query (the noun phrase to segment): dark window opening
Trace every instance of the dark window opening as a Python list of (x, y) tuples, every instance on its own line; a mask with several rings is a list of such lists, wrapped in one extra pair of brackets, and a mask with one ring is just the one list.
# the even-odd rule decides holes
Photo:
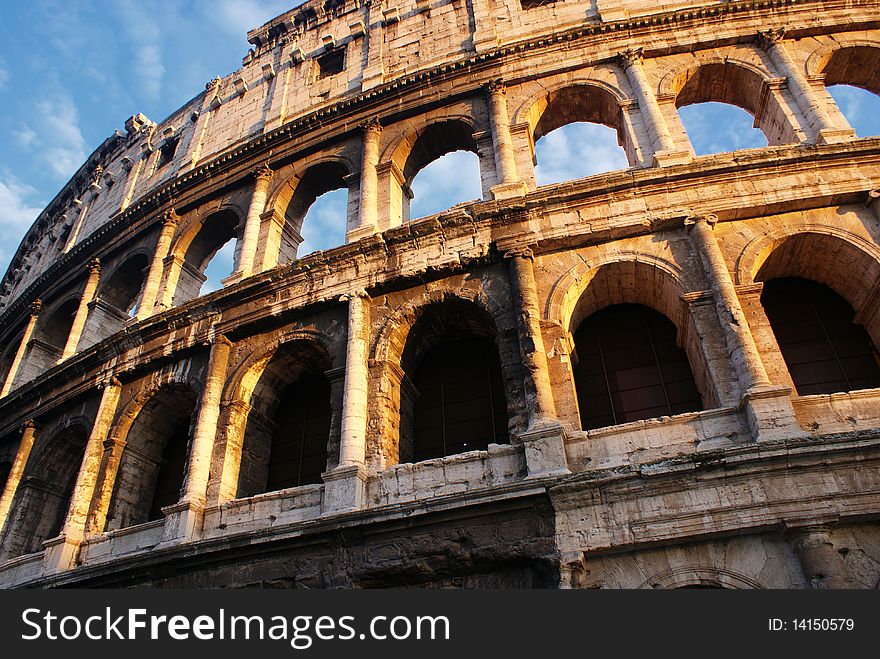
[(158, 520), (163, 518), (162, 508), (179, 502), (185, 474), (188, 456), (188, 443), (190, 423), (190, 419), (182, 418), (178, 422), (164, 449), (157, 476), (152, 498), (148, 521)]
[(163, 167), (173, 160), (179, 142), (179, 138), (176, 137), (165, 140), (165, 141), (159, 150), (159, 158), (157, 168), (158, 169)]
[(2, 462), (0, 465), (0, 494), (2, 492), (8, 479), (9, 474), (11, 470), (11, 464), (7, 462)]
[(586, 319), (575, 333), (577, 363), (573, 369), (583, 429), (592, 429), (662, 416), (702, 410), (702, 402), (685, 352), (676, 345), (676, 326), (662, 314), (638, 304), (620, 304), (603, 309)]
[(330, 399), (330, 383), (323, 374), (308, 375), (287, 388), (281, 399), (275, 419), (278, 427), (272, 439), (266, 491), (273, 491), (310, 484), (322, 483), (322, 474), (327, 468), (327, 444), (330, 431), (331, 412)]
[(780, 278), (765, 282), (761, 300), (795, 387), (799, 395), (821, 394), (880, 387), (880, 357), (865, 328), (854, 322), (855, 312), (843, 298), (823, 284), (800, 278)]
[(531, 9), (545, 6), (555, 4), (556, 0), (521, 0), (520, 4), (523, 10), (527, 10)]
[(324, 78), (341, 73), (345, 67), (345, 48), (335, 48), (321, 55), (317, 59), (319, 70), (319, 79)]
[(414, 462), (475, 450), (487, 450), (489, 443), (507, 443), (507, 411), (499, 358), (494, 344), (490, 339), (477, 338), (442, 343), (427, 354), (416, 371), (414, 383), (418, 392), (414, 407), (413, 436), (413, 458)]

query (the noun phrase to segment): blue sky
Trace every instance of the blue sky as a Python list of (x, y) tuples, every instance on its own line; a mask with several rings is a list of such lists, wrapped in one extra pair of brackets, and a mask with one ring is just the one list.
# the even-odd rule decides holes
[[(198, 93), (211, 78), (238, 69), (247, 50), (246, 32), (299, 3), (295, 0), (167, 0), (148, 2), (129, 0), (32, 0), (20, 3), (4, 2), (0, 11), (0, 272), (4, 272), (25, 231), (91, 152), (131, 115), (140, 112), (158, 122)], [(545, 136), (536, 146), (538, 184), (548, 184), (627, 166), (613, 131), (601, 126), (574, 124)], [(421, 217), (480, 196), (478, 168), (475, 155), (459, 151), (429, 165), (413, 182), (412, 218)], [(699, 154), (763, 145), (763, 135), (751, 128), (752, 117), (737, 109), (710, 103), (707, 108), (685, 107), (681, 116)], [(346, 194), (338, 190), (319, 199), (306, 217), (300, 254), (342, 243)], [(880, 99), (863, 91), (840, 87), (831, 91), (860, 135), (880, 134)], [(231, 268), (231, 245), (212, 264), (205, 290), (215, 288)]]

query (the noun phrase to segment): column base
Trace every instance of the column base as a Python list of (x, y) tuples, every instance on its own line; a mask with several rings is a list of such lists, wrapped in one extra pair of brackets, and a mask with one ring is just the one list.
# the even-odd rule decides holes
[(374, 235), (379, 232), (376, 226), (362, 226), (351, 230), (346, 233), (346, 243), (349, 244), (357, 241), (368, 236)]
[(565, 454), (565, 429), (557, 420), (538, 420), (526, 431), (518, 435), (524, 446), (528, 478), (533, 479), (570, 474)]
[(43, 574), (53, 574), (66, 571), (76, 567), (81, 541), (63, 534), (57, 537), (49, 539), (43, 542), (43, 546), (45, 551), (43, 559)]
[(750, 429), (755, 440), (759, 442), (805, 437), (809, 434), (801, 428), (796, 419), (790, 396), (790, 388), (769, 385), (754, 387), (743, 396), (741, 407), (746, 412)]
[(856, 137), (855, 131), (850, 128), (848, 129), (823, 129), (818, 132), (816, 143), (821, 145), (830, 144), (834, 144), (849, 141)]
[(524, 196), (528, 191), (526, 184), (522, 181), (518, 181), (513, 183), (500, 184), (493, 186), (490, 190), (494, 200), (500, 200)]
[(692, 159), (692, 154), (687, 150), (662, 150), (653, 153), (653, 165), (659, 167), (690, 163)]
[(361, 465), (339, 467), (323, 474), (322, 477), (325, 484), (322, 506), (322, 515), (330, 515), (357, 510), (363, 507), (366, 491), (366, 473)]
[(157, 547), (174, 545), (198, 539), (202, 531), (205, 505), (201, 503), (186, 501), (182, 501), (163, 508), (162, 512), (165, 517), (162, 542)]

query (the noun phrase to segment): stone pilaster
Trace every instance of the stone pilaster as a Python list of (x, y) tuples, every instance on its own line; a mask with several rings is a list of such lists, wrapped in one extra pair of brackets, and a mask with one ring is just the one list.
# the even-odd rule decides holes
[(835, 126), (807, 79), (788, 51), (783, 40), (784, 36), (784, 29), (773, 29), (758, 33), (758, 40), (769, 55), (778, 72), (786, 78), (790, 89), (799, 107), (809, 123), (817, 143), (823, 144), (840, 142), (851, 139), (856, 135), (851, 128), (841, 129)]
[(653, 163), (660, 166), (665, 165), (687, 163), (690, 159), (690, 154), (686, 151), (676, 149), (665, 119), (661, 111), (656, 96), (643, 68), (643, 53), (642, 48), (628, 50), (618, 55), (618, 60), (623, 68), (632, 87), (652, 143), (653, 157)]
[(1, 398), (7, 395), (11, 389), (19, 369), (29, 342), (31, 340), (37, 320), (42, 309), (42, 301), (38, 299), (31, 304), (31, 313), (24, 331), (22, 338), (4, 382), (0, 397)]
[(172, 307), (173, 301), (180, 275), (185, 263), (184, 256), (179, 254), (171, 254), (163, 261), (164, 283), (160, 299), (155, 305), (159, 307), (158, 311), (163, 311)]
[(496, 174), (498, 184), (492, 187), (491, 193), (495, 199), (504, 199), (525, 194), (526, 186), (520, 179), (517, 172), (516, 160), (511, 133), (504, 82), (499, 79), (486, 84), (486, 90), (490, 117)]
[(104, 385), (102, 396), (93, 426), (86, 447), (83, 460), (71, 498), (61, 536), (48, 546), (44, 559), (44, 572), (53, 572), (66, 570), (74, 567), (80, 545), (85, 536), (90, 509), (98, 484), (105, 441), (115, 415), (122, 387), (119, 381), (114, 378)]
[(11, 507), (26, 467), (34, 443), (37, 426), (33, 420), (28, 420), (23, 425), (22, 433), (18, 449), (2, 493), (0, 497), (0, 539), (6, 529), (6, 524)]
[(349, 297), (348, 330), (341, 430), (339, 466), (335, 469), (324, 474), (325, 490), (324, 507), (326, 514), (356, 509), (362, 505), (364, 495), (367, 417), (368, 409), (368, 338), (370, 319), (370, 299), (364, 290)]
[(115, 484), (123, 454), (127, 443), (124, 439), (110, 435), (102, 444), (103, 450), (100, 472), (96, 486), (94, 500), (90, 517), (87, 521), (86, 528), (86, 533), (102, 533), (105, 528), (113, 494)]
[(367, 62), (362, 75), (361, 89), (364, 91), (382, 84), (384, 80), (384, 72), (383, 57), (384, 51), (383, 28), (383, 13), (384, 4), (383, 0), (372, 0), (366, 7), (367, 55)]
[(507, 253), (513, 291), (521, 356), (526, 378), (525, 387), (529, 417), (529, 429), (519, 437), (524, 444), (529, 477), (539, 477), (568, 472), (564, 446), (565, 436), (564, 429), (556, 417), (545, 348), (540, 323), (540, 313), (534, 269), (534, 257), (530, 250), (526, 249)]
[(220, 405), (232, 343), (224, 335), (219, 335), (213, 341), (203, 390), (198, 409), (181, 501), (163, 510), (166, 514), (165, 541), (172, 542), (196, 539), (201, 531), (201, 523), (206, 502), (209, 477), (220, 412)]
[(379, 162), (379, 144), (381, 136), (381, 126), (378, 119), (374, 118), (362, 125), (362, 157), (360, 179), (360, 197), (359, 202), (358, 225), (347, 232), (347, 242), (352, 242), (378, 231), (378, 202), (379, 188), (377, 167)]
[(75, 354), (78, 345), (89, 314), (89, 306), (95, 297), (100, 275), (100, 261), (96, 257), (88, 264), (88, 277), (72, 324), (61, 356), (58, 361), (62, 362)]
[(215, 460), (220, 466), (217, 472), (217, 476), (211, 478), (208, 484), (207, 500), (209, 505), (219, 505), (232, 500), (237, 497), (242, 455), (248, 416), (251, 411), (251, 405), (243, 401), (235, 400), (221, 405), (220, 417), (222, 428), (222, 445), (217, 445), (215, 453)]
[(756, 439), (761, 440), (795, 436), (803, 434), (796, 421), (790, 399), (790, 389), (771, 385), (768, 376), (736, 293), (732, 278), (713, 230), (717, 217), (712, 215), (689, 217), (686, 223), (712, 289), (716, 308), (730, 359), (737, 377), (742, 404), (748, 415), (750, 427)]
[(179, 221), (179, 217), (172, 208), (165, 213), (160, 233), (144, 286), (139, 307), (135, 317), (140, 321), (152, 315), (157, 301), (164, 268), (164, 262), (170, 251), (173, 237)]
[(265, 209), (269, 186), (274, 172), (267, 166), (262, 166), (254, 173), (255, 179), (254, 188), (246, 218), (245, 223), (238, 263), (235, 272), (225, 281), (232, 282), (246, 278), (254, 274), (254, 267), (261, 225), (261, 217)]

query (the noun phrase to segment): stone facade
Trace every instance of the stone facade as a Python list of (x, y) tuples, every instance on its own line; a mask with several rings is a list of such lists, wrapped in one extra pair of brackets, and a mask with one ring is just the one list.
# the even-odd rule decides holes
[[(880, 388), (849, 386), (820, 393), (800, 393), (761, 292), (767, 282), (797, 277), (821, 284), (845, 302), (873, 345), (880, 345), (880, 138), (857, 139), (825, 87), (849, 83), (880, 94), (880, 1), (807, 0), (670, 2), (626, 0), (542, 3), (511, 0), (306, 3), (247, 35), (253, 47), (237, 73), (208, 83), (205, 90), (160, 125), (139, 114), (98, 148), (27, 233), (0, 287), (0, 476), (0, 586), (327, 587), (596, 587), (875, 588), (880, 580)], [(641, 305), (671, 322), (699, 399), (695, 409), (592, 428), (582, 401), (577, 330), (599, 312), (615, 305)], [(417, 460), (418, 372), (427, 354), (453, 339), (488, 348), (497, 428), (487, 445)], [(627, 170), (536, 188), (534, 141), (573, 120), (614, 127), (630, 164)], [(459, 148), (478, 154), (483, 198), (428, 218), (409, 217), (409, 186), (421, 167)], [(676, 110), (704, 100), (733, 103), (751, 112), (769, 147), (697, 158)], [(326, 409), (313, 476), (280, 481), (272, 461), (284, 427), (282, 410), (318, 391)], [(298, 256), (304, 213), (317, 196), (335, 188), (347, 189), (346, 246)], [(219, 292), (198, 296), (207, 261), (229, 238), (236, 238), (235, 271)]]

